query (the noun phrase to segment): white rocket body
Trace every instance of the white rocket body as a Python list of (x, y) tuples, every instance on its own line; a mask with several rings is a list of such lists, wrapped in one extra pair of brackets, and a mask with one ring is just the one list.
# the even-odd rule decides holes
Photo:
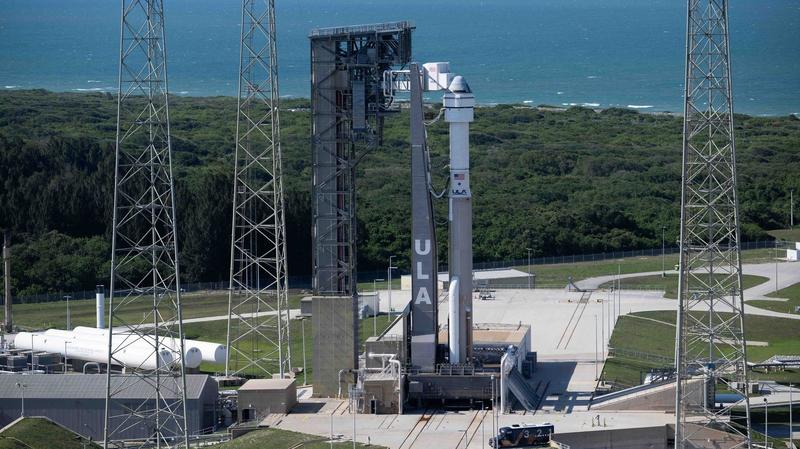
[(444, 95), (445, 121), (449, 123), (450, 149), (449, 224), (449, 277), (451, 283), (456, 282), (456, 288), (450, 288), (450, 303), (456, 310), (451, 311), (449, 329), (450, 363), (466, 363), (471, 357), (473, 320), (472, 315), (472, 214), (471, 193), (469, 181), (469, 123), (474, 120), (475, 99), (463, 77), (455, 76), (449, 86), (449, 91)]

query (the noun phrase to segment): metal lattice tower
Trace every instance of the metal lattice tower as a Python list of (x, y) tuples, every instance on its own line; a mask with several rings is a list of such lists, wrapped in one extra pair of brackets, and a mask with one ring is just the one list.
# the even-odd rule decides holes
[(278, 373), (281, 377), (289, 375), (291, 364), (289, 344), (289, 315), (287, 289), (286, 238), (279, 124), (279, 99), (274, 0), (244, 0), (242, 4), (242, 22), (239, 79), (239, 91), (235, 159), (228, 328), (227, 337), (229, 355), (226, 367), (226, 375), (268, 377)]
[[(685, 94), (680, 249), (679, 302), (676, 350), (678, 381), (676, 392), (676, 448), (691, 448), (707, 439), (709, 428), (735, 434), (741, 443), (735, 447), (750, 447), (749, 431), (750, 423), (744, 327), (739, 221), (736, 188), (736, 171), (730, 69), (727, 0), (689, 0), (687, 18), (687, 50)], [(732, 406), (716, 407), (714, 397), (717, 387), (743, 394), (744, 414), (735, 420), (731, 420)]]
[[(137, 437), (138, 445), (129, 443), (127, 447), (175, 447), (188, 445), (183, 340), (172, 172), (163, 4), (161, 0), (121, 0), (119, 81), (110, 301), (108, 321), (109, 330), (108, 347), (110, 364), (107, 376), (107, 395), (105, 415), (105, 448), (113, 447), (120, 441)], [(142, 352), (144, 361), (132, 363), (129, 357), (131, 352)], [(111, 367), (126, 366), (125, 374)], [(149, 436), (144, 439), (138, 438), (143, 431)], [(145, 397), (132, 401), (131, 397)]]

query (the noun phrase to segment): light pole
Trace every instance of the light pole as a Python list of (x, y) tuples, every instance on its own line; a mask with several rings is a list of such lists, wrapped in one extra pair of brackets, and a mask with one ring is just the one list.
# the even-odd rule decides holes
[(376, 331), (377, 327), (376, 326), (377, 319), (376, 318), (378, 310), (380, 306), (380, 300), (376, 286), (376, 281), (384, 281), (384, 279), (373, 279), (373, 290), (375, 294), (376, 298), (376, 303), (373, 309), (373, 337), (375, 337), (377, 332)]
[(497, 432), (496, 433), (495, 422), (496, 399), (495, 386), (495, 376), (491, 374), (491, 379), (492, 401), (492, 415), (493, 413), (492, 422), (492, 435), (493, 439), (495, 439)]
[(306, 357), (306, 351), (305, 334), (304, 327), (305, 317), (300, 317), (301, 325), (302, 341), (303, 363), (303, 371), (304, 385), (308, 385), (307, 380)]
[(618, 286), (617, 309), (617, 316), (619, 316), (621, 308), (620, 306), (621, 300), (621, 264), (618, 264), (618, 283), (617, 288)]
[(765, 433), (764, 431), (765, 438), (764, 443), (764, 447), (766, 448), (770, 447), (768, 445), (768, 400), (765, 396), (763, 399), (765, 408)]
[(528, 289), (531, 289), (532, 274), (531, 269), (531, 261), (530, 263), (532, 249), (530, 248), (526, 248), (527, 252), (528, 260), (527, 259), (528, 273)]
[(392, 308), (391, 302), (392, 296), (392, 270), (398, 268), (392, 265), (392, 259), (397, 256), (391, 255), (389, 258), (389, 265), (387, 269), (388, 289), (388, 304), (389, 308), (388, 313), (388, 321), (391, 322)]
[(353, 445), (353, 449), (356, 449), (356, 419), (358, 411), (358, 397), (356, 397), (355, 402), (355, 404), (353, 408), (353, 437), (352, 441)]
[(28, 386), (22, 383), (18, 382), (17, 381), (16, 386), (20, 391), (21, 393), (21, 415), (19, 416), (23, 417), (25, 416), (24, 399), (24, 389)]
[(606, 321), (605, 316), (606, 302), (601, 301), (601, 351), (604, 355), (605, 351), (605, 331)]
[(792, 412), (793, 402), (793, 386), (790, 382), (789, 387), (789, 441), (793, 443), (793, 416)]
[(666, 227), (662, 225), (662, 274), (662, 278), (665, 278), (666, 275), (665, 270), (665, 229)]
[(779, 289), (778, 282), (778, 240), (776, 237), (775, 242), (775, 291), (776, 293)]
[(794, 189), (791, 189), (790, 192), (790, 229), (794, 229), (794, 221), (793, 204), (794, 206), (793, 199), (793, 193)]
[(71, 299), (71, 295), (65, 295), (64, 298), (66, 301), (66, 306), (67, 312), (66, 317), (67, 325), (66, 330), (71, 330), (71, 317), (69, 301)]
[(597, 314), (594, 314), (595, 330), (595, 381), (599, 380), (598, 373), (598, 327)]
[(64, 341), (64, 374), (68, 373), (67, 372), (67, 345), (71, 342), (67, 341)]

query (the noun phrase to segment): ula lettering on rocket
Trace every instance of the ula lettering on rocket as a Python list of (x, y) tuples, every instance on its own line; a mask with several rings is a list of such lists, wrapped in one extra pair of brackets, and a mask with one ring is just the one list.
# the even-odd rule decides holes
[[(421, 240), (417, 239), (415, 242), (415, 253), (420, 256), (424, 256), (429, 254), (431, 250), (431, 243), (430, 239)], [(417, 293), (415, 300), (415, 304), (432, 304), (432, 302), (427, 287), (421, 286)], [(431, 273), (424, 273), (423, 263), (419, 260), (416, 265), (416, 279), (421, 280), (429, 280)]]

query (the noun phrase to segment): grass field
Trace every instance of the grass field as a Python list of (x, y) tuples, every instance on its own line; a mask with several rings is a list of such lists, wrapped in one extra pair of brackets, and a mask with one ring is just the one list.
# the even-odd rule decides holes
[[(66, 328), (66, 302), (62, 301), (14, 305), (14, 325), (27, 329)], [(184, 319), (228, 315), (228, 292), (198, 292), (182, 294), (182, 310)], [(95, 326), (95, 300), (74, 300), (69, 302), (72, 326)], [(132, 303), (124, 315), (126, 319), (132, 320), (142, 316), (150, 308), (146, 300), (138, 300)], [(302, 295), (298, 293), (289, 293), (289, 308), (298, 308)], [(0, 310), (0, 316), (4, 316), (4, 311)], [(108, 299), (105, 306), (108, 312)]]
[[(535, 276), (536, 285), (542, 287), (548, 286), (561, 288), (565, 286), (570, 276), (576, 281), (598, 276), (613, 275), (618, 273), (625, 274), (658, 271), (662, 270), (662, 257), (658, 255), (603, 260), (599, 261), (588, 261), (571, 263), (540, 265), (531, 265), (530, 269)], [(774, 252), (771, 248), (742, 251), (742, 261), (748, 263), (754, 263), (774, 261)], [(664, 266), (667, 273), (674, 272), (674, 265), (678, 263), (678, 254), (667, 254), (664, 258)], [(522, 265), (514, 268), (528, 273), (528, 265)]]
[[(612, 335), (610, 347), (670, 358), (674, 357), (675, 329), (674, 325), (676, 317), (674, 311), (648, 311), (620, 317)], [(747, 346), (748, 358), (750, 362), (759, 362), (777, 354), (800, 354), (800, 321), (788, 319), (750, 315), (745, 315), (746, 339), (753, 341), (767, 341), (769, 346)], [(602, 376), (603, 380), (614, 382), (622, 388), (639, 384), (641, 376), (650, 368), (663, 367), (663, 364), (622, 357), (610, 359), (606, 364)], [(800, 382), (800, 370), (788, 370), (782, 373), (751, 373), (752, 379), (768, 379), (795, 383)]]
[[(661, 290), (665, 291), (664, 298), (677, 299), (678, 281), (678, 274), (674, 273), (669, 273), (664, 277), (657, 275), (645, 276), (621, 279), (620, 284), (622, 289), (628, 289)], [(747, 289), (768, 281), (768, 278), (754, 275), (743, 275), (743, 288)], [(600, 286), (602, 288), (610, 288), (613, 284), (611, 281)]]
[(86, 449), (101, 448), (99, 446), (58, 425), (46, 419), (38, 418), (25, 418), (0, 434), (0, 449)]
[(767, 233), (772, 236), (779, 239), (789, 241), (800, 242), (800, 227), (796, 227), (793, 229), (788, 229), (768, 231)]
[[(187, 338), (220, 343), (225, 344), (227, 328), (225, 320), (184, 324), (184, 330)], [(303, 326), (300, 320), (290, 320), (290, 344), (291, 366), (296, 367), (303, 367)], [(373, 334), (373, 321), (379, 335), (388, 326), (389, 322), (387, 315), (378, 315), (375, 319), (371, 318), (360, 320), (359, 328), (360, 334), (360, 340), (362, 344)], [(306, 353), (306, 362), (308, 383), (312, 381), (313, 370), (312, 366), (313, 352), (313, 334), (310, 320), (306, 320), (305, 327)], [(214, 374), (224, 372), (224, 366), (211, 363), (204, 363), (199, 367), (202, 372)], [(303, 377), (300, 373), (298, 381), (302, 383)], [(275, 365), (267, 366), (272, 369), (276, 369)]]
[[(214, 448), (223, 449), (295, 449), (330, 449), (331, 447), (335, 449), (346, 449), (354, 447), (351, 441), (336, 442), (331, 445), (325, 438), (315, 435), (311, 435), (273, 428), (267, 428), (254, 431), (229, 442), (214, 446)], [(368, 445), (357, 443), (355, 447), (362, 448), (382, 449), (382, 446)]]
[(800, 283), (797, 283), (773, 293), (768, 294), (767, 297), (784, 298), (789, 300), (787, 301), (778, 301), (760, 300), (748, 301), (748, 304), (757, 307), (778, 312), (789, 313), (798, 313), (794, 310), (800, 306)]

